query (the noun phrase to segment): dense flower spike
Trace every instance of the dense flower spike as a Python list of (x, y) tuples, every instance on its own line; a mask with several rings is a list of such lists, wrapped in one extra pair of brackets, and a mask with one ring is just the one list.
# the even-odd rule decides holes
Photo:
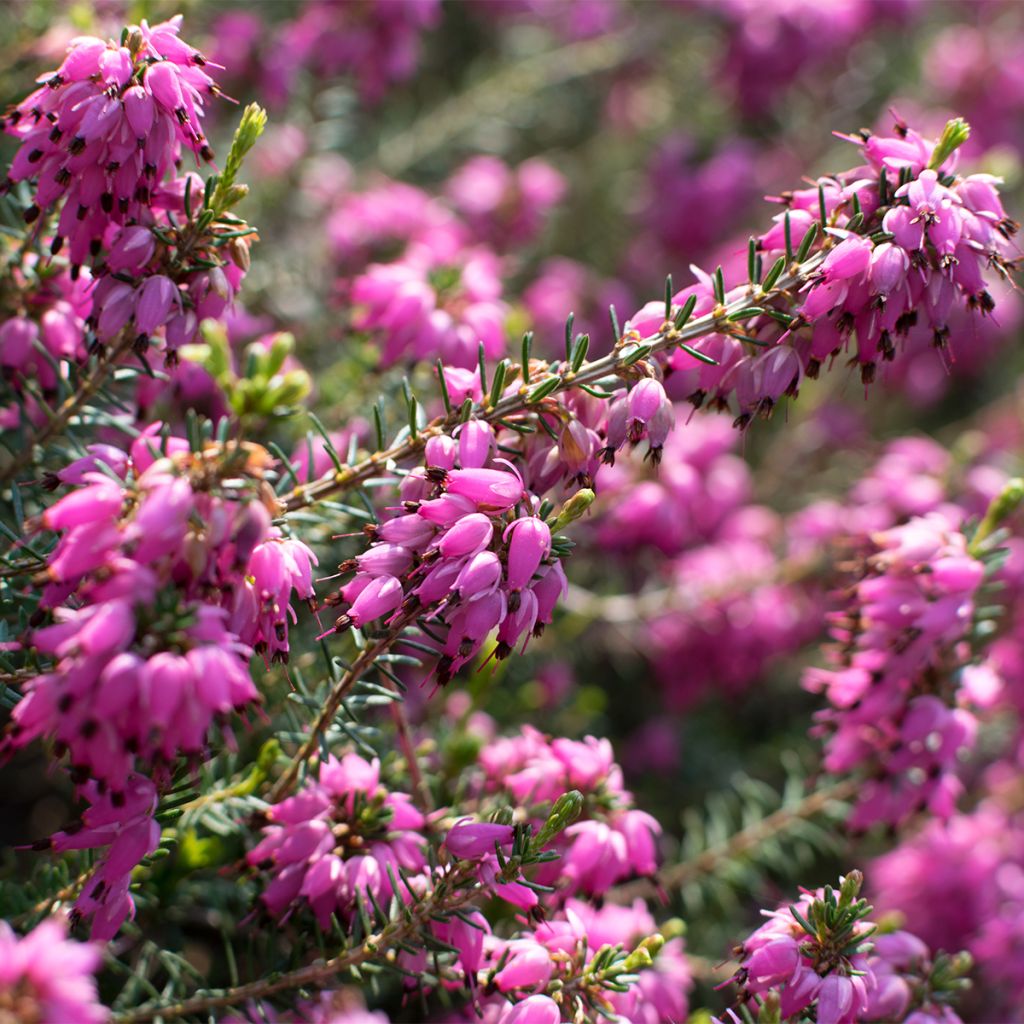
[[(734, 412), (737, 426), (746, 426), (754, 416), (768, 417), (784, 395), (796, 396), (804, 377), (816, 378), (822, 365), (849, 349), (865, 384), (871, 383), (882, 366), (895, 359), (901, 342), (913, 329), (926, 330), (940, 352), (945, 351), (956, 309), (980, 319), (994, 310), (990, 278), (1006, 275), (1016, 264), (1017, 250), (1011, 239), (1018, 226), (1006, 216), (992, 175), (956, 176), (955, 151), (970, 131), (962, 121), (950, 121), (939, 141), (927, 140), (900, 122), (893, 137), (866, 134), (850, 139), (861, 145), (867, 163), (777, 198), (786, 209), (775, 217), (775, 226), (752, 245), (749, 285), (726, 286), (720, 269), (713, 276), (697, 270), (698, 283), (669, 297), (669, 308), (662, 302), (649, 302), (624, 325), (624, 341), (639, 343), (660, 333), (690, 299), (694, 315), (706, 314), (721, 304), (749, 296), (750, 304), (733, 328), (699, 338), (692, 349), (714, 362), (705, 362), (683, 347), (666, 359), (676, 393), (698, 406), (707, 404)], [(811, 256), (818, 252), (822, 259), (796, 299), (780, 309), (762, 306), (773, 282), (796, 255)]]
[[(680, 711), (715, 692), (741, 693), (761, 677), (768, 664), (795, 649), (817, 632), (821, 614), (802, 588), (785, 579), (788, 557), (797, 565), (804, 555), (785, 536), (785, 523), (767, 507), (751, 502), (754, 482), (750, 469), (738, 455), (740, 437), (724, 419), (697, 416), (668, 435), (656, 471), (627, 459), (600, 470), (601, 514), (594, 520), (592, 550), (611, 553), (623, 564), (644, 556), (654, 558), (647, 586), (637, 600), (651, 603), (651, 611), (640, 618), (628, 604), (619, 617), (636, 622), (668, 706)], [(677, 420), (685, 421), (686, 411), (676, 407)]]
[[(262, 11), (233, 11), (222, 15), (214, 25), (218, 48), (212, 55), (230, 65), (234, 74), (248, 74), (259, 81), (260, 91), (274, 107), (284, 105), (307, 77), (329, 80), (343, 76), (351, 79), (367, 103), (379, 102), (393, 86), (408, 79), (416, 70), (421, 35), (437, 25), (440, 14), (440, 0), (375, 0), (359, 5), (337, 4), (327, 0), (305, 0), (295, 18), (273, 27), (263, 22)], [(233, 45), (224, 45), (228, 41), (240, 43), (242, 53)], [(246, 67), (245, 50), (250, 58)]]
[(994, 1014), (1009, 1019), (1020, 1015), (1023, 1004), (1017, 980), (1024, 965), (1024, 945), (1021, 941), (1022, 903), (1018, 881), (1024, 860), (1024, 827), (1019, 814), (1009, 813), (994, 800), (989, 800), (969, 814), (958, 814), (946, 821), (932, 820), (917, 834), (873, 862), (870, 871), (873, 893), (881, 910), (900, 913), (914, 923), (915, 932), (933, 948), (953, 949), (963, 945), (973, 956)]
[(111, 227), (145, 219), (167, 173), (178, 163), (183, 146), (201, 160), (213, 159), (202, 128), (205, 99), (218, 91), (201, 54), (178, 38), (181, 16), (150, 27), (146, 22), (127, 30), (121, 45), (93, 37), (75, 38), (61, 67), (41, 77), (42, 85), (3, 118), (6, 131), (22, 141), (9, 173), (11, 181), (38, 180), (33, 204), (25, 214), (29, 221), (63, 201), (54, 252), (67, 240), (72, 264), (82, 264), (98, 251)]
[(390, 622), (415, 613), (448, 630), (434, 674), (442, 685), (476, 656), (493, 630), (497, 629), (497, 658), (502, 658), (544, 631), (567, 585), (558, 550), (554, 547), (549, 523), (527, 510), (537, 502), (526, 490), (520, 474), (504, 460), (492, 460), (493, 434), (489, 425), (471, 422), (464, 425), (458, 444), (442, 437), (427, 445), (428, 467), (408, 474), (401, 488), (406, 503), (392, 517), (365, 529), (372, 542), (366, 552), (340, 566), (343, 573), (355, 571), (355, 577), (323, 603), (345, 609), (335, 622), (334, 632), (380, 620)]
[[(555, 887), (563, 897), (581, 893), (600, 897), (616, 884), (634, 876), (653, 875), (658, 864), (657, 840), (662, 828), (652, 816), (634, 807), (632, 794), (624, 788), (621, 769), (615, 762), (610, 742), (590, 736), (580, 742), (561, 737), (551, 740), (535, 729), (526, 725), (518, 736), (492, 741), (478, 756), (484, 794), (506, 794), (515, 804), (544, 812), (549, 804), (570, 789), (584, 794), (584, 812), (580, 819), (569, 826), (554, 845), (562, 859), (539, 871), (537, 880)], [(539, 828), (542, 820), (539, 813), (534, 820)]]
[(493, 993), (482, 1000), (483, 1020), (491, 1024), (535, 1024), (581, 1019), (577, 1014), (589, 1012), (637, 1024), (662, 1024), (686, 1018), (691, 980), (680, 937), (667, 939), (657, 932), (653, 917), (641, 900), (628, 907), (609, 905), (598, 911), (583, 901), (570, 900), (561, 913), (508, 940), (484, 933), (477, 971), (480, 984)]
[(946, 1003), (960, 986), (959, 977), (969, 965), (938, 958), (933, 966), (927, 946), (913, 934), (898, 932), (875, 937), (876, 926), (867, 920), (873, 908), (858, 896), (862, 878), (855, 872), (840, 881), (839, 887), (804, 892), (796, 904), (763, 914), (770, 920), (754, 932), (736, 951), (741, 965), (733, 978), (746, 1011), (759, 1016), (770, 1005), (783, 1019), (805, 1020), (812, 1007), (816, 1024), (851, 1024), (858, 1021), (941, 1021), (954, 1024), (960, 1020)]
[[(35, 382), (46, 396), (59, 392), (61, 382), (60, 362), (80, 363), (86, 357), (86, 319), (91, 311), (90, 281), (87, 273), (74, 280), (66, 268), (45, 264), (32, 254), (12, 268), (8, 284), (17, 292), (19, 312), (0, 321), (0, 373), (13, 384), (22, 403), (31, 403), (27, 381)], [(22, 411), (13, 404), (0, 412), (0, 426), (8, 428), (16, 427)], [(29, 405), (22, 405), (33, 419), (45, 418)]]
[(385, 906), (394, 895), (403, 900), (408, 894), (401, 889), (395, 892), (391, 882), (402, 873), (417, 874), (425, 868), (422, 814), (413, 806), (407, 794), (391, 792), (380, 783), (380, 762), (369, 762), (352, 752), (339, 759), (331, 757), (320, 766), (317, 779), (309, 781), (300, 793), (268, 809), (264, 838), (246, 857), (251, 865), (269, 870), (271, 879), (261, 898), (268, 911), (277, 918), (287, 917), (299, 903), (308, 905), (322, 927), (327, 928), (333, 913), (348, 921), (361, 906), (372, 907), (373, 901)]
[(503, 324), (505, 313), (496, 257), (486, 249), (467, 249), (449, 253), (421, 244), (412, 246), (404, 258), (397, 263), (373, 265), (353, 282), (351, 299), (360, 310), (353, 323), (359, 329), (376, 333), (383, 339), (382, 364), (388, 366), (402, 360), (442, 361), (456, 367), (470, 368), (475, 364), (480, 344), (488, 358), (498, 358), (504, 350)]
[(89, 805), (81, 820), (57, 833), (48, 841), (39, 841), (34, 848), (51, 848), (56, 851), (103, 849), (100, 857), (77, 898), (72, 913), (72, 919), (89, 919), (92, 938), (99, 940), (112, 939), (126, 918), (134, 916), (135, 906), (129, 891), (132, 873), (144, 858), (155, 851), (159, 843), (161, 831), (155, 817), (158, 800), (157, 788), (153, 781), (133, 772), (113, 787), (104, 782), (89, 781), (80, 788), (80, 795)]
[(533, 240), (538, 233), (548, 212), (560, 201), (566, 190), (566, 180), (553, 168), (542, 160), (527, 161), (513, 169), (494, 157), (481, 156), (473, 158), (457, 169), (447, 184), (446, 191), (454, 206), (480, 241), (496, 247), (523, 245)]
[[(255, 445), (229, 452), (211, 450), (193, 456), (183, 438), (160, 439), (154, 430), (136, 441), (126, 480), (86, 470), (82, 484), (45, 512), (41, 526), (63, 532), (48, 566), (42, 606), (53, 610), (55, 622), (33, 632), (31, 645), (56, 659), (53, 670), (30, 681), (27, 698), (18, 704), (6, 747), (20, 747), (42, 735), (55, 737), (77, 769), (116, 788), (137, 761), (171, 763), (180, 752), (197, 753), (204, 748), (211, 723), (259, 698), (246, 667), (252, 649), (274, 659), (286, 657), (291, 594), (311, 598), (312, 555), (302, 542), (281, 537), (260, 494), (260, 482), (270, 459)], [(221, 472), (248, 474), (249, 495), (211, 491)]]
[[(868, 772), (851, 824), (862, 827), (877, 821), (895, 824), (922, 807), (945, 818), (952, 812), (960, 786), (955, 771), (960, 752), (972, 745), (978, 724), (968, 707), (950, 706), (944, 697), (946, 673), (964, 660), (963, 646), (972, 628), (977, 593), (986, 571), (982, 562), (970, 554), (966, 539), (937, 512), (872, 536), (874, 548), (865, 558), (863, 574), (846, 596), (843, 610), (833, 615), (834, 671), (809, 670), (804, 683), (810, 689), (826, 693), (832, 707), (820, 713), (818, 731), (827, 736), (825, 766), (837, 774), (858, 770)], [(968, 687), (956, 696), (957, 704), (971, 702)]]
[(20, 940), (6, 922), (0, 922), (0, 1016), (12, 1022), (74, 1021), (83, 1024), (102, 1024), (109, 1019), (109, 1013), (98, 1000), (93, 974), (101, 963), (101, 954), (98, 948), (66, 939), (64, 922), (54, 917), (43, 921)]

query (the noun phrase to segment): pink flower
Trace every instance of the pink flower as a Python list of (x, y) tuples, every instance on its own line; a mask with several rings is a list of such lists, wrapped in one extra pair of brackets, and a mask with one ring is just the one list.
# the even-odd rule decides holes
[(558, 1005), (549, 997), (545, 995), (532, 995), (505, 1010), (498, 1019), (497, 1024), (559, 1024), (562, 1018)]
[[(152, 27), (144, 23), (137, 29), (143, 41), (135, 51), (92, 37), (77, 37), (61, 66), (6, 119), (4, 128), (22, 141), (9, 175), (13, 181), (36, 179), (35, 203), (26, 215), (32, 217), (64, 200), (54, 251), (67, 239), (73, 265), (88, 261), (93, 243), (102, 241), (109, 225), (144, 222), (152, 188), (178, 161), (183, 145), (205, 160), (213, 157), (202, 131), (205, 98), (215, 93), (214, 81), (204, 72), (201, 55), (177, 39), (181, 17)], [(147, 304), (144, 319), (157, 309)]]
[(10, 1019), (46, 1021), (74, 1021), (83, 1024), (102, 1024), (109, 1019), (109, 1012), (98, 1000), (96, 984), (93, 975), (101, 963), (100, 949), (67, 939), (65, 921), (55, 918), (46, 918), (24, 937), (19, 938), (6, 922), (0, 922), (0, 1001), (11, 1006), (15, 1015)]
[(461, 859), (473, 859), (494, 853), (495, 845), (503, 846), (511, 843), (514, 831), (512, 826), (487, 823), (475, 823), (468, 819), (463, 819), (455, 823), (445, 839), (445, 845), (452, 854)]
[(438, 251), (427, 245), (413, 245), (403, 259), (394, 263), (372, 265), (353, 282), (351, 298), (360, 308), (353, 324), (383, 339), (382, 364), (386, 367), (407, 358), (431, 362), (439, 358), (446, 364), (467, 369), (475, 365), (481, 343), (486, 357), (497, 360), (503, 352), (505, 307), (500, 298), (501, 288), (497, 258), (487, 250), (466, 250), (453, 253)]
[(513, 939), (504, 945), (503, 952), (507, 952), (504, 965), (494, 976), (494, 981), (500, 991), (507, 992), (515, 990), (535, 988), (545, 985), (552, 975), (553, 966), (548, 951), (533, 939)]

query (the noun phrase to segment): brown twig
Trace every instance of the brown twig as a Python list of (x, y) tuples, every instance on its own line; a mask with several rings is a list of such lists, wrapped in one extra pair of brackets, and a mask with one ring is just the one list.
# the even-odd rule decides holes
[(366, 646), (359, 654), (351, 666), (335, 684), (327, 700), (313, 724), (308, 737), (271, 790), (269, 797), (270, 802), (277, 802), (290, 790), (297, 778), (300, 767), (318, 750), (321, 734), (326, 731), (341, 705), (343, 699), (381, 654), (385, 653), (398, 639), (403, 631), (414, 619), (417, 613), (413, 611), (402, 616), (386, 634)]
[(74, 394), (69, 396), (38, 431), (26, 442), (25, 446), (9, 465), (0, 472), (0, 481), (6, 481), (14, 478), (23, 470), (32, 465), (36, 448), (52, 438), (66, 427), (69, 422), (99, 390), (112, 370), (116, 368), (121, 357), (129, 351), (135, 339), (130, 332), (125, 332), (111, 349), (103, 354), (87, 378), (80, 383)]
[[(524, 383), (515, 394), (505, 396), (493, 406), (486, 400), (473, 408), (471, 417), (493, 422), (526, 412), (539, 403), (530, 401), (529, 395), (548, 381), (557, 381), (557, 385), (544, 398), (585, 385), (591, 386), (629, 366), (630, 356), (640, 344), (650, 347), (650, 354), (671, 349), (711, 333), (732, 331), (734, 326), (729, 320), (730, 315), (755, 303), (766, 303), (806, 283), (824, 258), (825, 252), (820, 250), (803, 263), (792, 267), (787, 275), (780, 278), (768, 294), (762, 293), (758, 286), (750, 285), (743, 295), (701, 317), (691, 320), (680, 330), (668, 323), (658, 334), (637, 343), (620, 344), (609, 355), (585, 364), (575, 373), (564, 363), (557, 370)], [(457, 413), (437, 418), (411, 437), (373, 454), (352, 466), (345, 466), (310, 483), (298, 486), (284, 499), (287, 511), (297, 511), (331, 495), (358, 487), (393, 464), (421, 452), (429, 438), (443, 433), (458, 422)]]
[(440, 885), (405, 914), (388, 923), (360, 945), (325, 961), (316, 962), (286, 973), (273, 975), (224, 990), (198, 994), (178, 1003), (145, 1005), (113, 1016), (115, 1024), (137, 1024), (158, 1019), (163, 1021), (207, 1013), (290, 990), (309, 987), (320, 987), (343, 972), (364, 963), (385, 957), (387, 951), (411, 936), (434, 916), (455, 911), (469, 904), (482, 893), (476, 883), (469, 888), (462, 887), (472, 881), (472, 868), (456, 867), (444, 880), (446, 884)]
[(722, 842), (708, 848), (690, 859), (663, 868), (654, 879), (639, 879), (617, 887), (608, 894), (608, 898), (617, 903), (628, 903), (637, 898), (652, 898), (667, 890), (678, 890), (700, 877), (712, 874), (722, 863), (734, 861), (786, 830), (793, 822), (805, 820), (821, 812), (830, 804), (848, 800), (856, 794), (859, 784), (856, 780), (846, 779), (821, 790), (811, 792), (797, 804), (782, 807), (766, 817), (735, 833)]

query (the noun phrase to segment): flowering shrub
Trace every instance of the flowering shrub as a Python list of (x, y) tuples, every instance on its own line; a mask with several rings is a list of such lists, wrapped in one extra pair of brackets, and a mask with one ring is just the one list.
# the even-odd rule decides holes
[(123, 4), (20, 5), (0, 34), (4, 178), (0, 182), (0, 767), (10, 780), (0, 892), (0, 1020), (575, 1024), (591, 1021), (834, 1024), (1019, 1019), (1024, 941), (1021, 759), (1024, 754), (1024, 438), (1017, 395), (1019, 144), (1012, 55), (1024, 49), (1024, 20), (1016, 4), (820, 3), (374, 0), (302, 3), (254, 9), (192, 5), (184, 17), (122, 26)]

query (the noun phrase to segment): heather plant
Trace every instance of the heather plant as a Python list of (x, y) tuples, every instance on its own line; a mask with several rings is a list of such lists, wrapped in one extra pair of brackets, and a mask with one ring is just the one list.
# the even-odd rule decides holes
[(530, 1024), (709, 1021), (820, 1024), (1014, 1019), (1020, 1015), (1024, 906), (1020, 882), (1024, 684), (1024, 477), (1017, 377), (1019, 156), (1008, 68), (990, 89), (949, 42), (961, 33), (982, 62), (1024, 45), (1014, 4), (473, 1), (304, 2), (288, 6), (23, 5), (0, 34), (5, 172), (0, 188), (0, 704), (0, 764), (9, 778), (0, 884), (0, 1021), (467, 1022)]

